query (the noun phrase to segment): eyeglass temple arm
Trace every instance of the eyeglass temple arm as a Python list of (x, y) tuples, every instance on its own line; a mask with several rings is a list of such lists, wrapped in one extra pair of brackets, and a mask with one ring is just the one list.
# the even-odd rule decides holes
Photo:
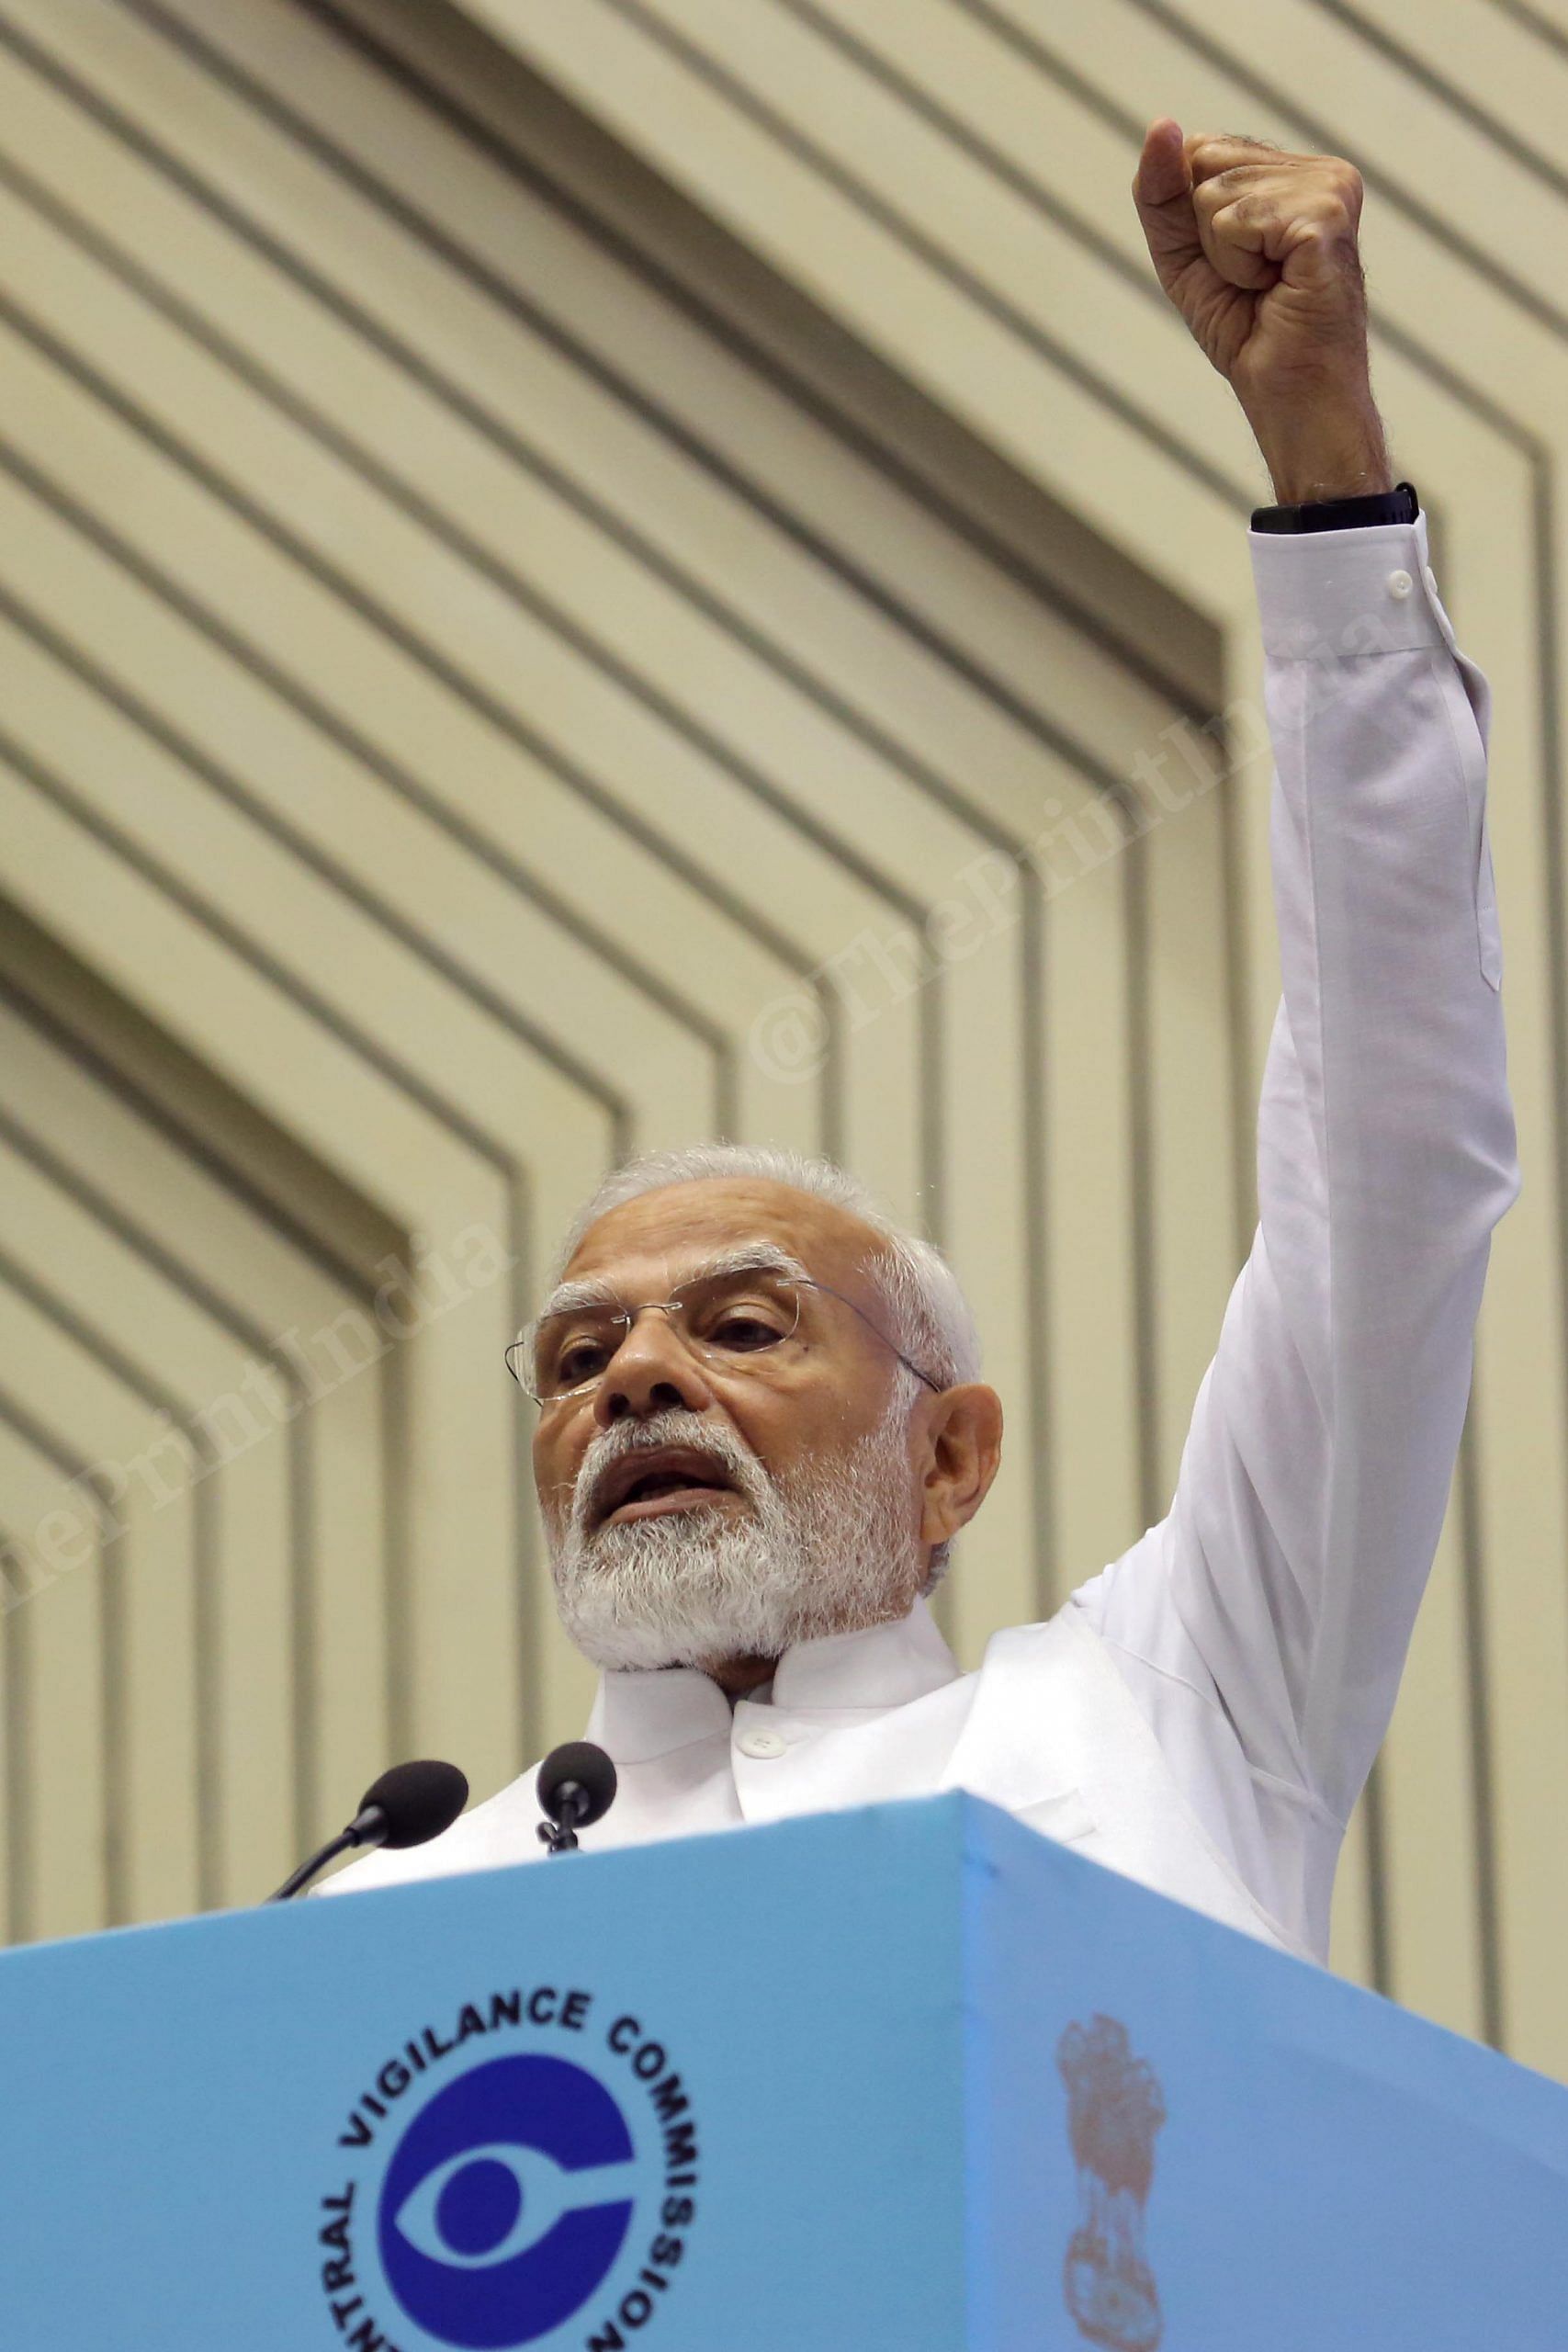
[(942, 1394), (944, 1385), (925, 1372), (900, 1350), (884, 1329), (856, 1302), (825, 1283), (807, 1277), (801, 1286), (818, 1289), (838, 1299), (851, 1309), (917, 1378), (937, 1394)]

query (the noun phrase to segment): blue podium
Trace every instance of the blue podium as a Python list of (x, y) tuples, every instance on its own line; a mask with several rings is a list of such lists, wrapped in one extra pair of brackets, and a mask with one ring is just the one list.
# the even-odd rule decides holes
[(0, 2346), (15, 2352), (429, 2352), (527, 2346), (565, 2352), (1027, 2352), (1095, 2345), (1121, 2352), (1562, 2351), (1568, 2343), (1568, 2092), (1107, 1872), (974, 1800), (960, 1795), (18, 1951), (0, 1959)]

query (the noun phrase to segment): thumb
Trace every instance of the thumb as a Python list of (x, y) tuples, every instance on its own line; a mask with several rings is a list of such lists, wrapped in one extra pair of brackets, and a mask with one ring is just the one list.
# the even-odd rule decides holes
[(1160, 283), (1168, 292), (1182, 272), (1203, 254), (1192, 194), (1193, 183), (1180, 126), (1168, 117), (1155, 119), (1146, 133), (1133, 187), (1134, 198)]

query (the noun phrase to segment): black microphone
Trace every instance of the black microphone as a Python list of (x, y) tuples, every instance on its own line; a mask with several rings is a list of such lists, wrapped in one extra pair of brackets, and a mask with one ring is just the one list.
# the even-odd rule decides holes
[(277, 1903), (299, 1894), (328, 1862), (347, 1849), (382, 1847), (396, 1849), (418, 1846), (440, 1835), (457, 1818), (468, 1798), (468, 1783), (463, 1772), (452, 1764), (432, 1759), (408, 1760), (387, 1770), (367, 1790), (355, 1820), (318, 1852), (299, 1866), (267, 1900)]
[(542, 1763), (536, 1780), (536, 1798), (547, 1819), (538, 1825), (537, 1835), (552, 1854), (578, 1850), (577, 1831), (602, 1819), (616, 1794), (617, 1774), (611, 1758), (592, 1742), (576, 1741), (556, 1747)]

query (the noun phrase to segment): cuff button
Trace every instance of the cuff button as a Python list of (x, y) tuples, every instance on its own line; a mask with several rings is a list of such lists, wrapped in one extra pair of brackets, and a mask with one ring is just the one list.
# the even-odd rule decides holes
[(1404, 570), (1396, 570), (1389, 575), (1386, 583), (1389, 594), (1396, 600), (1403, 600), (1408, 597), (1412, 592), (1414, 583), (1410, 573)]

